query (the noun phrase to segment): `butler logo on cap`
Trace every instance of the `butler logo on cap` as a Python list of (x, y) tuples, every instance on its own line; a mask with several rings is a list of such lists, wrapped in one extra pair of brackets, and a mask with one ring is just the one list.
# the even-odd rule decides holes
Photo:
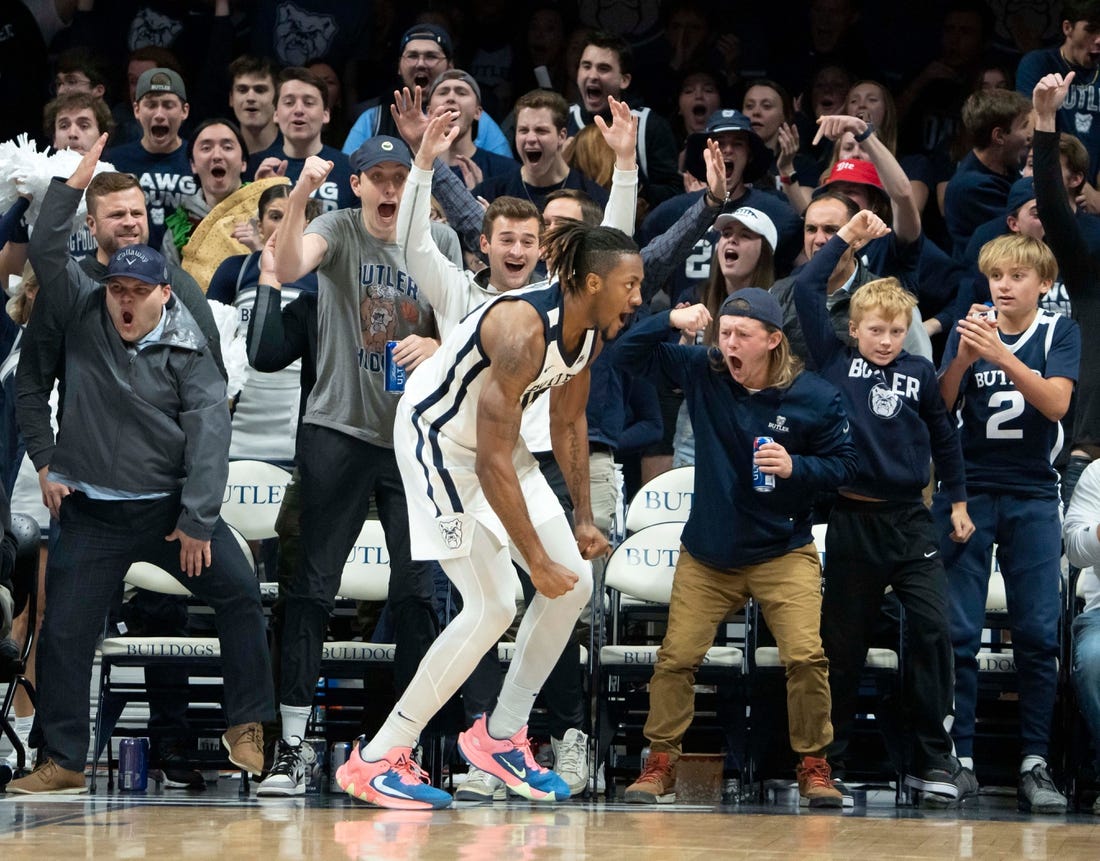
[(368, 139), (351, 155), (350, 160), (352, 168), (356, 173), (361, 173), (378, 164), (386, 162), (393, 162), (407, 167), (411, 167), (412, 159), (408, 146), (402, 140), (384, 135), (377, 135)]
[(152, 93), (165, 93), (177, 95), (183, 103), (187, 101), (186, 90), (182, 79), (179, 74), (170, 69), (161, 67), (147, 70), (141, 74), (135, 88), (135, 100), (139, 101), (146, 95)]

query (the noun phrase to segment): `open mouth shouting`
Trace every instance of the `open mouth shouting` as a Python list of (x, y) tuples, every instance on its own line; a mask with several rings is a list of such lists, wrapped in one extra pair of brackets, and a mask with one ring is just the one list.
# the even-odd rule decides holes
[(379, 204), (377, 209), (379, 217), (384, 220), (388, 220), (395, 217), (397, 209), (397, 204), (394, 202), (386, 202)]
[(155, 123), (150, 126), (149, 133), (154, 140), (165, 140), (172, 136), (170, 125), (159, 123)]

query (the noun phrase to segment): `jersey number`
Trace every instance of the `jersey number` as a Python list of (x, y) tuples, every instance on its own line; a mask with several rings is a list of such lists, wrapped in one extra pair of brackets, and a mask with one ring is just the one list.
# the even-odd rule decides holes
[(990, 410), (996, 410), (988, 419), (986, 425), (986, 434), (988, 439), (1023, 439), (1023, 429), (1007, 429), (1002, 426), (1023, 415), (1025, 407), (1025, 401), (1023, 395), (1017, 391), (997, 392), (990, 397), (989, 406)]

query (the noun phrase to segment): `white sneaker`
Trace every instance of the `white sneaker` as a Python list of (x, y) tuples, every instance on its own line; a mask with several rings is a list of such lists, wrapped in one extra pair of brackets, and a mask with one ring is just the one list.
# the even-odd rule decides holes
[(503, 781), (499, 778), (473, 766), (469, 766), (466, 779), (455, 791), (454, 796), (455, 800), (462, 801), (485, 802), (506, 799), (506, 787)]
[[(25, 752), (25, 768), (29, 771), (33, 769), (36, 759), (37, 749), (30, 747), (28, 741), (29, 731), (25, 737), (22, 733), (16, 732)], [(17, 766), (17, 757), (16, 750), (13, 748), (4, 761), (14, 772)]]
[(571, 796), (578, 795), (587, 788), (589, 776), (588, 745), (588, 736), (577, 729), (573, 728), (566, 731), (562, 740), (552, 739), (552, 744), (555, 756), (554, 770), (568, 785)]
[(304, 795), (309, 773), (316, 759), (316, 753), (311, 744), (304, 743), (299, 737), (293, 737), (290, 741), (280, 739), (277, 743), (276, 760), (271, 770), (256, 790), (257, 796), (267, 796), (282, 797)]

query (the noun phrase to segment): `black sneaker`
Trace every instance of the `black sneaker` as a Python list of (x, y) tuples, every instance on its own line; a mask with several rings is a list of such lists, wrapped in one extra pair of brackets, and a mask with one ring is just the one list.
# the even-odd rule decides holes
[(170, 750), (159, 757), (159, 768), (152, 771), (151, 776), (166, 788), (191, 789), (204, 789), (206, 785), (203, 777), (178, 750)]
[(1021, 773), (1018, 791), (1018, 800), (1020, 809), (1026, 812), (1045, 814), (1061, 814), (1067, 811), (1067, 799), (1056, 787), (1050, 774), (1048, 766), (1044, 763), (1040, 763), (1027, 772)]
[(950, 767), (935, 767), (923, 770), (919, 775), (906, 774), (904, 784), (921, 792), (919, 802), (922, 807), (942, 809), (961, 805), (978, 797), (979, 787), (973, 770), (963, 767), (956, 759)]

